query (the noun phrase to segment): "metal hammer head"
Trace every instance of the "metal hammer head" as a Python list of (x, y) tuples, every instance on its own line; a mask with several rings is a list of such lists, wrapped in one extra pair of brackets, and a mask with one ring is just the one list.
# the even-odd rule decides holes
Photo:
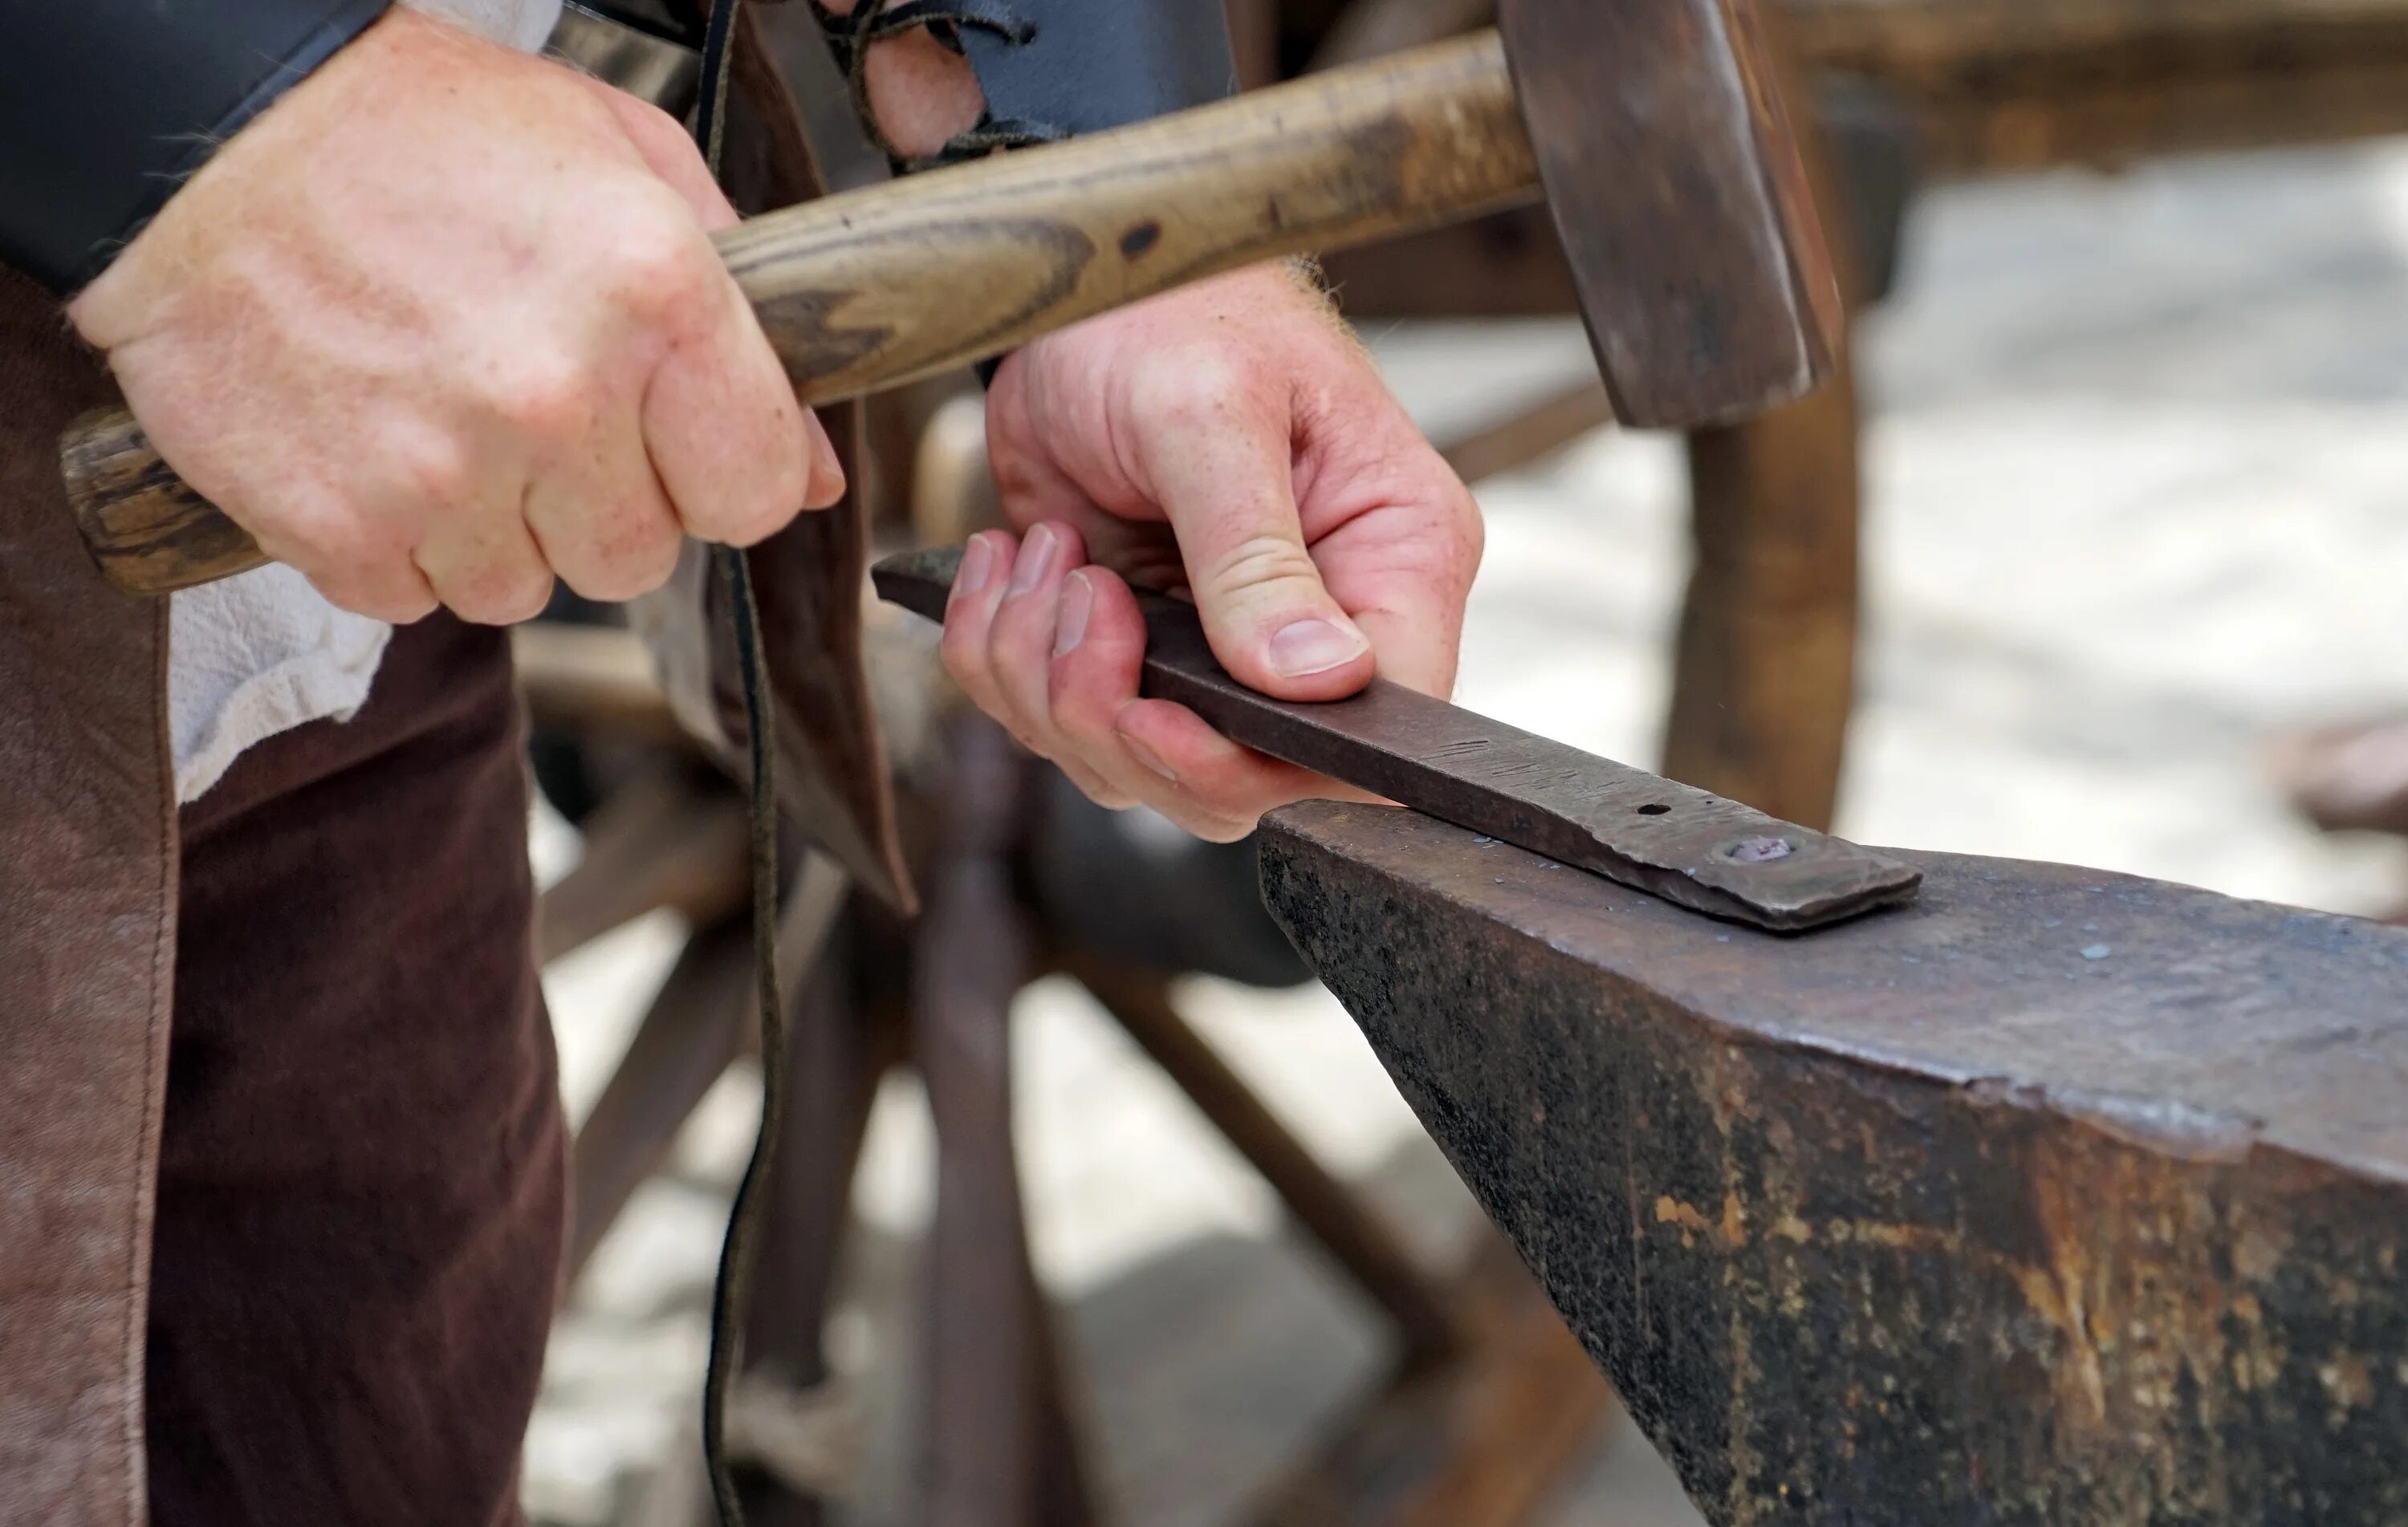
[(1634, 427), (1690, 427), (1759, 414), (1813, 388), (1832, 365), (1844, 317), (1797, 143), (1784, 113), (1776, 69), (1750, 0), (1499, 0), (1499, 26), (1559, 236), (1581, 293), (1583, 310), (1618, 419)]

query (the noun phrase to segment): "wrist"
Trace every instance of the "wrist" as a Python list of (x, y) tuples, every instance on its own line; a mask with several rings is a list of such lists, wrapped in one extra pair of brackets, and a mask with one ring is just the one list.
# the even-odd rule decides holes
[(0, 99), (0, 257), (62, 293), (89, 282), (211, 157), (215, 146), (238, 134), (292, 86), (337, 54), (383, 13), (386, 0), (248, 0), (238, 5), (160, 5), (154, 0), (32, 1), (0, 8), (0, 53), (29, 64)]

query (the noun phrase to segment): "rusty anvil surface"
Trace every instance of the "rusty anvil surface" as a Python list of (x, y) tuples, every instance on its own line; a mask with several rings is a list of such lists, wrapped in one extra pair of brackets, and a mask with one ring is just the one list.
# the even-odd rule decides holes
[(1321, 803), (1275, 813), (1260, 835), (1266, 902), (1359, 1024), (1418, 1115), (1533, 1269), (1713, 1522), (1907, 1527), (2408, 1523), (2408, 932), (2071, 866), (1914, 853), (1924, 888), (1914, 904), (1799, 937), (1726, 925), (1426, 818), (1387, 808)]

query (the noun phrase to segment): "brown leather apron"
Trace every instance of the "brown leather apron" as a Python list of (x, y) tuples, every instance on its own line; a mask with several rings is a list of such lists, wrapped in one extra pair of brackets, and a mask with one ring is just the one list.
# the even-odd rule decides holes
[(517, 1462), (553, 1302), (565, 1220), (565, 1148), (551, 1041), (533, 972), (522, 729), (503, 635), (439, 617), (396, 633), (368, 703), (351, 722), (312, 722), (257, 745), (177, 821), (162, 721), (165, 606), (118, 595), (89, 570), (56, 492), (55, 434), (79, 405), (105, 394), (46, 294), (10, 275), (0, 282), (0, 1522), (231, 1527), (302, 1522), (494, 1524), (516, 1520)]
[[(477, 1523), (513, 1520), (516, 1461), (548, 1323), (562, 1215), (558, 1102), (530, 957), (518, 724), (500, 640), (440, 618), (399, 634), (360, 718), (298, 728), (243, 757), (178, 827), (165, 721), (166, 607), (109, 590), (79, 549), (59, 485), (54, 446), (63, 425), (112, 392), (46, 292), (0, 268), (0, 1523), (68, 1527)], [(750, 555), (770, 650), (782, 796), (796, 818), (896, 863), (882, 761), (858, 664), (862, 523), (850, 507), (801, 519)], [(797, 121), (749, 17), (741, 29), (728, 185), (748, 211), (817, 189)], [(718, 721), (734, 712), (723, 594), (698, 577), (648, 602), (644, 621), (687, 717)], [(858, 422), (840, 409), (826, 421), (843, 450)]]
[(177, 876), (174, 796), (165, 726), (165, 606), (115, 593), (81, 552), (60, 486), (54, 442), (69, 419), (110, 396), (103, 375), (69, 338), (53, 298), (15, 272), (0, 271), (0, 1521), (138, 1527), (145, 1517), (141, 1383), (155, 1158), (165, 1089)]

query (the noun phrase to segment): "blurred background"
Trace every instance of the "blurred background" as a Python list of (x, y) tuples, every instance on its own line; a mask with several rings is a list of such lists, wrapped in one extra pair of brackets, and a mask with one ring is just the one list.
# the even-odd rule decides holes
[[(1466, 637), (1460, 704), (1608, 756), (1656, 767), (1870, 843), (2079, 863), (2344, 913), (2390, 916), (2408, 897), (2408, 2), (1797, 0), (1786, 29), (1858, 297), (1853, 385), (1774, 421), (1691, 441), (1612, 431), (1540, 222), (1512, 221), (1409, 250), (1333, 263), (1332, 277), (1397, 388), (1479, 490), (1490, 538)], [(1096, 819), (1033, 777), (1015, 881), (1045, 953), (987, 1034), (986, 1102), (938, 1127), (914, 1069), (864, 1063), (859, 1170), (824, 1151), (819, 1217), (757, 1297), (807, 1330), (738, 1406), (765, 1521), (925, 1521), (937, 1455), (979, 1452), (992, 1425), (1045, 1455), (1038, 1501), (982, 1520), (1198, 1527), (1252, 1522), (1669, 1527), (1698, 1520), (1627, 1420), (1526, 1312), (1467, 1199), (1336, 1004), (1290, 967), (1247, 895), (1243, 857), (1197, 855), (1141, 819)], [(532, 638), (547, 789), (531, 837), (540, 872), (560, 886), (547, 979), (573, 1117), (609, 1120), (580, 1142), (583, 1266), (559, 1327), (527, 1460), (526, 1501), (543, 1527), (657, 1527), (700, 1520), (691, 1453), (710, 1280), (727, 1201), (758, 1114), (725, 870), (733, 799), (643, 729), (641, 680), (577, 627)], [(1044, 1301), (1015, 1315), (1058, 1360), (953, 1410), (949, 1350), (924, 1317), (953, 1256), (1002, 1243), (933, 1229), (971, 1203), (1019, 1225)], [(896, 541), (955, 539), (983, 515), (975, 407), (951, 383), (872, 417), (882, 519)], [(1235, 7), (1241, 54), (1257, 79), (1476, 23), (1478, 4)], [(872, 633), (906, 765), (941, 732), (924, 637), (891, 621)], [(847, 910), (833, 922), (860, 1011), (916, 958), (910, 935)], [(1067, 884), (1209, 933), (1172, 938), (1140, 914), (1095, 927), (1064, 910)], [(838, 146), (826, 153), (838, 180), (878, 172)], [(1422, 1284), (1365, 1282), (1401, 1256)], [(809, 89), (824, 66), (798, 47), (789, 63)]]

